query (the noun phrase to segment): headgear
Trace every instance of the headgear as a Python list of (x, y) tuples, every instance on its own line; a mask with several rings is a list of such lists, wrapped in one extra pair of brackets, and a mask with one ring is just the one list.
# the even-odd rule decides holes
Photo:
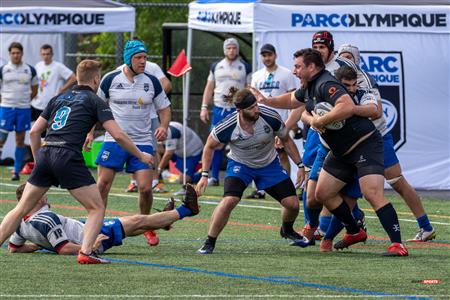
[(350, 44), (344, 44), (340, 46), (338, 52), (338, 56), (340, 56), (342, 52), (343, 53), (350, 53), (353, 57), (356, 65), (359, 65), (360, 63), (360, 53), (359, 48)]
[(334, 51), (334, 42), (333, 37), (331, 33), (327, 31), (318, 31), (313, 35), (312, 42), (312, 46), (314, 46), (316, 44), (323, 44), (329, 49), (330, 53), (330, 56)]
[(239, 45), (238, 41), (234, 38), (229, 38), (225, 40), (223, 44), (223, 49), (225, 56), (226, 54), (226, 50), (227, 46), (231, 45), (231, 44), (236, 46), (237, 48), (237, 53), (239, 56)]
[(134, 72), (131, 61), (133, 56), (139, 53), (145, 52), (146, 53), (148, 51), (143, 42), (139, 40), (131, 40), (126, 43), (126, 44), (124, 48), (123, 56), (124, 60), (124, 63)]

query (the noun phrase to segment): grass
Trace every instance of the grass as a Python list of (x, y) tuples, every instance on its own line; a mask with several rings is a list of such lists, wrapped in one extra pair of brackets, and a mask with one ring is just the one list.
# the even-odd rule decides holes
[[(364, 200), (359, 202), (366, 214), (370, 237), (367, 243), (340, 252), (320, 253), (317, 245), (304, 249), (290, 246), (279, 237), (280, 215), (279, 204), (272, 199), (260, 200), (244, 200), (233, 212), (230, 222), (220, 237), (213, 255), (202, 255), (196, 254), (206, 235), (209, 218), (223, 191), (222, 187), (207, 188), (207, 195), (201, 198), (201, 212), (198, 216), (175, 223), (172, 230), (159, 232), (161, 243), (156, 247), (148, 247), (143, 237), (126, 238), (123, 246), (110, 249), (104, 256), (114, 262), (109, 265), (88, 266), (76, 265), (74, 257), (67, 257), (46, 253), (20, 254), (9, 254), (4, 246), (0, 251), (0, 265), (2, 272), (0, 283), (0, 298), (72, 298), (76, 299), (97, 298), (181, 298), (185, 299), (204, 298), (208, 299), (233, 298), (296, 298), (301, 299), (325, 297), (342, 299), (379, 297), (396, 298), (420, 297), (438, 299), (449, 298), (450, 218), (449, 202), (435, 199), (423, 199), (428, 215), (438, 233), (437, 240), (430, 243), (408, 244), (411, 256), (404, 258), (386, 258), (379, 256), (389, 244), (375, 214)], [(123, 193), (129, 178), (121, 173), (116, 179), (108, 203), (108, 217), (137, 213), (137, 194)], [(77, 218), (84, 218), (84, 211), (79, 209), (80, 205), (63, 190), (53, 189), (49, 193), (49, 200), (55, 212)], [(8, 170), (2, 166), (0, 170), (0, 220), (14, 205), (14, 196), (15, 184), (9, 180)], [(417, 225), (413, 216), (403, 202), (398, 197), (390, 197), (399, 215), (403, 238), (410, 238), (416, 234)], [(162, 208), (169, 193), (155, 195), (154, 208)], [(427, 279), (437, 279), (441, 283), (428, 285), (420, 282)], [(167, 183), (166, 187), (173, 192), (179, 189), (179, 185)], [(295, 225), (302, 228), (302, 216)]]

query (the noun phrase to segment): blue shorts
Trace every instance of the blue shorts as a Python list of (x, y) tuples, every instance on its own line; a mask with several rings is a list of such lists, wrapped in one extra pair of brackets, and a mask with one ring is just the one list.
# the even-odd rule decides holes
[(384, 167), (385, 169), (395, 165), (399, 163), (399, 161), (395, 151), (394, 146), (393, 137), (391, 133), (387, 133), (383, 138), (384, 150)]
[(30, 129), (31, 115), (31, 108), (19, 108), (1, 107), (0, 105), (0, 130), (9, 132), (11, 131), (22, 132), (26, 131)]
[(216, 125), (225, 118), (236, 110), (237, 109), (233, 108), (228, 109), (215, 106), (213, 106), (213, 110), (212, 123), (211, 122), (212, 127)]
[(104, 220), (100, 233), (105, 235), (109, 237), (109, 239), (102, 241), (103, 251), (103, 252), (110, 248), (114, 246), (118, 246), (122, 245), (122, 241), (125, 237), (124, 229), (123, 228), (122, 224), (119, 219), (113, 219), (111, 220)]
[[(124, 150), (117, 142), (104, 142), (99, 152), (95, 163), (98, 165), (115, 170), (117, 172), (121, 172), (126, 164), (126, 173), (133, 173), (140, 170), (145, 170), (150, 169), (150, 166), (140, 161), (138, 158)], [(148, 154), (154, 155), (154, 151), (152, 145), (137, 145), (137, 148), (143, 152), (150, 153)]]
[(321, 144), (319, 144), (318, 147), (317, 154), (313, 164), (310, 172), (309, 179), (316, 181), (317, 181), (325, 159), (328, 153), (328, 150)]
[[(186, 158), (186, 175), (192, 178), (193, 178), (194, 174), (195, 174), (196, 168), (199, 162), (201, 161), (202, 153), (198, 155), (189, 157)], [(181, 172), (183, 172), (183, 157), (180, 157), (174, 154), (172, 157), (172, 161), (176, 163), (176, 169), (177, 169)]]
[(340, 193), (351, 198), (358, 199), (358, 198), (362, 198), (362, 194), (357, 176), (355, 176), (354, 180), (353, 180), (345, 185), (341, 190)]
[(318, 146), (322, 144), (321, 143), (319, 138), (319, 134), (317, 132), (310, 128), (308, 131), (307, 136), (304, 147), (304, 152), (302, 157), (302, 161), (304, 165), (308, 167), (312, 167), (317, 154), (318, 148)]
[(263, 190), (270, 187), (275, 185), (289, 178), (290, 178), (287, 173), (282, 167), (279, 161), (279, 158), (277, 157), (268, 165), (264, 167), (260, 168), (252, 168), (248, 166), (230, 159), (228, 161), (226, 173), (225, 177), (234, 176), (232, 177), (237, 177), (242, 180), (247, 187), (253, 180), (258, 190)]

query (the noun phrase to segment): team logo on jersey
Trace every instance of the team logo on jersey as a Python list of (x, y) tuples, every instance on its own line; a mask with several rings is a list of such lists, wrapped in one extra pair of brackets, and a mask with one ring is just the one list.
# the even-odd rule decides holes
[(147, 92), (149, 91), (149, 84), (148, 83), (144, 83), (144, 91)]
[(233, 169), (233, 173), (240, 173), (241, 167), (242, 166), (234, 166)]
[(109, 151), (105, 150), (102, 152), (101, 159), (104, 161), (108, 160), (110, 153)]
[(404, 92), (404, 88), (403, 61), (402, 52), (363, 52), (361, 55), (361, 68), (372, 75), (378, 84), (382, 100), (383, 112), (387, 122), (387, 127), (393, 136), (395, 150), (397, 150), (406, 143), (405, 107)]
[(270, 129), (268, 125), (264, 125), (263, 129), (264, 128), (265, 133), (270, 133)]
[(123, 85), (120, 83), (119, 83), (116, 88), (117, 89), (124, 89)]

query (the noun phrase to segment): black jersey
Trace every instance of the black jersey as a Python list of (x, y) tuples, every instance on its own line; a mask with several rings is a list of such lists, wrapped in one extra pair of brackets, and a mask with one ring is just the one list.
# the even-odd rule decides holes
[(113, 120), (114, 118), (110, 109), (106, 103), (102, 99), (98, 97), (90, 87), (86, 86), (75, 86), (70, 90), (62, 93), (51, 99), (41, 116), (46, 119), (48, 123), (47, 132), (44, 143), (47, 146), (52, 146), (68, 148), (80, 152), (86, 138), (87, 134), (97, 122), (102, 123), (109, 120)]
[[(322, 70), (311, 79), (306, 89), (299, 89), (294, 93), (297, 100), (306, 104), (306, 110), (309, 112), (313, 111), (316, 104), (322, 102), (328, 102), (334, 106), (337, 99), (348, 93), (344, 86), (326, 70)], [(345, 120), (345, 124), (340, 130), (332, 130), (326, 129), (324, 133), (320, 135), (328, 145), (331, 151), (336, 155), (342, 155), (348, 151), (361, 137), (375, 130), (373, 123), (367, 118), (357, 116), (353, 116)]]

